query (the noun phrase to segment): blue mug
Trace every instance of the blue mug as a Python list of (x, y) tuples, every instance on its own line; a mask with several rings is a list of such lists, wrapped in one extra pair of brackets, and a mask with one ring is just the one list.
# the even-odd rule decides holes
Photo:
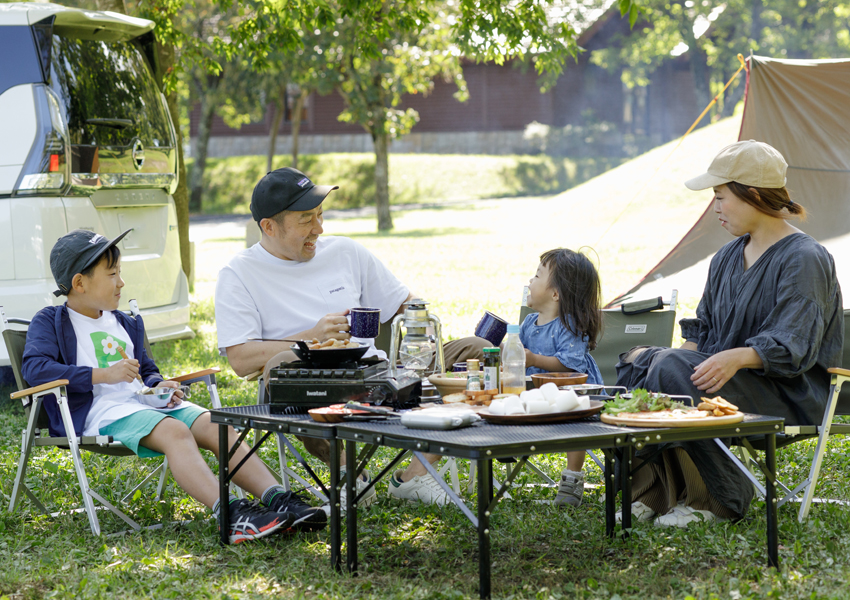
[(359, 307), (350, 309), (350, 336), (358, 338), (375, 338), (379, 335), (380, 327), (380, 309), (376, 308), (361, 308)]
[(475, 329), (475, 336), (488, 340), (494, 347), (499, 347), (507, 332), (507, 322), (489, 311), (485, 311), (484, 315), (480, 320)]

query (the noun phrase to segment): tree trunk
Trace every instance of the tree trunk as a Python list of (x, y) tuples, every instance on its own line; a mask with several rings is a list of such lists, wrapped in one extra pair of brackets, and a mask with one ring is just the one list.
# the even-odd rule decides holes
[(754, 41), (758, 44), (760, 44), (762, 36), (762, 32), (764, 27), (762, 16), (763, 7), (762, 2), (764, 0), (752, 0), (751, 9), (751, 16), (750, 39)]
[[(187, 278), (191, 279), (192, 265), (191, 261), (189, 237), (189, 198), (187, 180), (187, 174), (184, 160), (182, 131), (180, 127), (178, 98), (175, 90), (165, 95), (169, 113), (175, 128), (176, 137), (178, 168), (178, 185), (173, 195), (177, 219), (181, 261), (183, 270)], [(175, 51), (174, 46), (157, 42), (158, 66), (156, 75), (158, 83), (162, 87), (164, 74), (169, 72), (173, 68), (175, 60)]]
[(269, 135), (269, 146), (267, 158), (267, 172), (271, 172), (273, 165), (273, 158), (275, 154), (276, 142), (281, 122), (285, 114), (286, 106), (286, 84), (280, 84), (274, 102), (274, 110), (271, 129)]
[(310, 92), (301, 88), (300, 93), (295, 105), (291, 120), (292, 152), (292, 168), (298, 169), (299, 141), (299, 136), (302, 114), (305, 102)]
[(390, 211), (388, 183), (389, 176), (388, 169), (388, 151), (389, 137), (387, 133), (381, 129), (372, 132), (376, 160), (375, 167), (376, 205), (379, 231), (388, 231), (392, 229), (393, 225)]
[(709, 72), (706, 53), (700, 48), (693, 32), (693, 20), (688, 15), (683, 2), (683, 13), (679, 24), (680, 34), (689, 48), (688, 53), (690, 69), (694, 82), (697, 102), (701, 111), (712, 99), (710, 88)]
[(206, 93), (201, 95), (200, 102), (200, 120), (198, 126), (198, 133), (195, 151), (195, 159), (190, 178), (190, 190), (189, 207), (190, 211), (200, 212), (202, 208), (203, 184), (212, 122), (215, 114), (216, 98), (210, 89)]
[(728, 89), (724, 101), (721, 116), (726, 117), (732, 116), (732, 115), (737, 104), (742, 98), (746, 88), (745, 75), (743, 72), (738, 76), (739, 81), (731, 85), (731, 91)]

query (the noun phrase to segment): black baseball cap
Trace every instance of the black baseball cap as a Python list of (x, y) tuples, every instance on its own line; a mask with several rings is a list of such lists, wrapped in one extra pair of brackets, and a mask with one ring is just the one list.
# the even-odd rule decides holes
[(256, 185), (253, 192), (250, 207), (253, 218), (258, 222), (265, 218), (270, 218), (284, 210), (297, 211), (307, 211), (316, 208), (332, 190), (338, 189), (338, 186), (317, 186), (302, 172), (290, 167), (285, 167), (267, 173)]
[(59, 289), (53, 292), (55, 296), (67, 295), (71, 289), (73, 277), (95, 264), (110, 247), (114, 246), (133, 230), (127, 230), (111, 240), (100, 234), (88, 230), (76, 229), (58, 239), (50, 253), (50, 268)]

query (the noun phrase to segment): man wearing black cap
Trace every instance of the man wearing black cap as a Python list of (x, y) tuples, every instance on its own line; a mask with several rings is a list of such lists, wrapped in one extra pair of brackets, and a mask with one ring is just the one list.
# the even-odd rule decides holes
[[(386, 323), (403, 310), (403, 302), (416, 297), (385, 265), (362, 245), (348, 238), (332, 236), (319, 237), (323, 232), (322, 201), (337, 186), (316, 186), (306, 175), (292, 168), (282, 168), (269, 173), (260, 180), (252, 194), (251, 211), (262, 232), (261, 242), (237, 254), (219, 273), (215, 301), (219, 351), (227, 357), (235, 372), (241, 376), (263, 369), (265, 373), (282, 362), (296, 360), (287, 342), (249, 341), (263, 339), (350, 339), (347, 312), (354, 307), (376, 307), (381, 309), (381, 322)], [(404, 473), (398, 472), (390, 479), (390, 492), (393, 497), (443, 504), (448, 501), (446, 493), (417, 460)], [(446, 364), (469, 358), (483, 358), (482, 348), (490, 344), (478, 338), (469, 338), (445, 344)], [(326, 441), (303, 438), (307, 450), (328, 463), (329, 447)], [(365, 356), (386, 356), (375, 348), (371, 339), (355, 339), (372, 347)], [(366, 504), (375, 499), (373, 495), (364, 499)]]

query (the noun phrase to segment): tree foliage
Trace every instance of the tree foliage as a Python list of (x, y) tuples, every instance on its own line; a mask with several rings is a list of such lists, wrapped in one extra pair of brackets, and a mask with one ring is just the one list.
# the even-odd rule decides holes
[[(699, 102), (705, 106), (738, 67), (737, 54), (753, 53), (779, 58), (813, 59), (846, 56), (850, 48), (850, 32), (847, 25), (850, 14), (850, 2), (831, 0), (647, 0), (641, 3), (642, 16), (629, 34), (613, 41), (610, 47), (594, 52), (592, 61), (611, 70), (623, 68), (623, 82), (630, 87), (647, 85), (653, 72), (672, 57), (686, 54), (695, 82)], [(737, 85), (723, 107), (723, 114), (730, 114), (736, 101), (743, 95), (743, 85)]]
[[(466, 95), (459, 57), (501, 64), (514, 58), (530, 62), (541, 76), (544, 87), (553, 85), (567, 60), (577, 55), (576, 32), (564, 14), (572, 4), (556, 0), (374, 0), (213, 0), (215, 8), (228, 17), (227, 27), (196, 36), (182, 15), (198, 11), (203, 0), (138, 0), (130, 12), (156, 21), (156, 37), (162, 45), (174, 48), (179, 57), (162, 72), (163, 87), (172, 93), (180, 76), (199, 68), (213, 77), (220, 77), (224, 64), (245, 57), (255, 72), (271, 74), (257, 89), (281, 89), (281, 77), (306, 88), (334, 82), (347, 102), (342, 119), (363, 125), (376, 143), (376, 178), (379, 230), (393, 227), (389, 214), (386, 156), (390, 140), (411, 130), (418, 117), (414, 110), (398, 108), (403, 94), (427, 93), (438, 75), (457, 82), (459, 99)], [(617, 0), (621, 12), (634, 24), (642, 10), (634, 0)], [(230, 118), (237, 118), (241, 111), (233, 110)], [(304, 74), (305, 81), (295, 81)]]

